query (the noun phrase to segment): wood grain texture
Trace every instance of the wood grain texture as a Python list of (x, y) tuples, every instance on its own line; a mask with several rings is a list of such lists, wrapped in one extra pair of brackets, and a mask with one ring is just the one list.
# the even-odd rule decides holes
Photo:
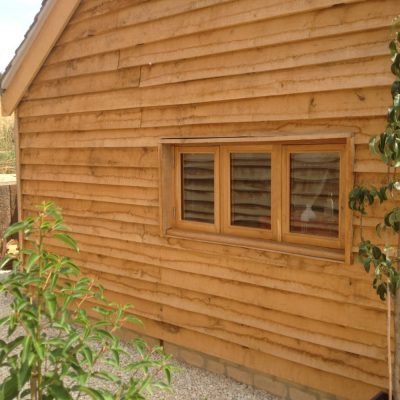
[[(337, 5), (337, 0), (287, 1), (282, 3), (275, 0), (253, 0), (250, 5), (244, 0), (219, 4), (213, 7), (191, 11), (189, 20), (185, 14), (160, 19), (156, 24), (150, 22), (146, 24), (127, 26), (122, 29), (117, 25), (119, 29), (68, 43), (64, 45), (60, 44), (54, 49), (48, 61), (52, 63), (82, 57), (82, 54), (88, 55), (105, 52), (111, 50), (127, 48), (145, 43), (158, 42), (166, 39), (205, 32), (215, 29), (228, 29), (232, 26), (254, 23), (261, 20), (268, 20), (289, 15), (298, 14), (312, 10), (315, 14), (322, 8)], [(341, 0), (340, 4), (352, 3), (360, 0)]]
[[(397, 0), (300, 0), (196, 0), (83, 0), (62, 36), (22, 100), (18, 112), (22, 215), (30, 215), (39, 201), (55, 200), (61, 207), (82, 251), (76, 255), (58, 243), (51, 243), (51, 249), (73, 257), (90, 274), (103, 284), (114, 301), (135, 303), (137, 314), (144, 320), (146, 334), (336, 395), (338, 399), (364, 400), (386, 384), (385, 304), (378, 301), (370, 285), (370, 278), (359, 265), (334, 260), (321, 248), (311, 257), (305, 244), (259, 247), (234, 237), (222, 243), (202, 236), (167, 236), (165, 228), (173, 212), (173, 145), (169, 144), (169, 160), (161, 156), (168, 140), (206, 143), (209, 138), (229, 143), (232, 138), (248, 145), (256, 138), (267, 136), (301, 138), (317, 135), (322, 138), (341, 131), (355, 150), (345, 159), (352, 171), (345, 179), (360, 184), (383, 184), (384, 174), (379, 161), (369, 156), (367, 142), (384, 128), (386, 110), (391, 101), (389, 87), (392, 79), (387, 54), (388, 29)], [(360, 237), (360, 220), (347, 213), (346, 220), (354, 222), (346, 237), (347, 262)], [(375, 207), (365, 222), (368, 237), (383, 213)]]
[(365, 31), (386, 27), (390, 24), (392, 17), (392, 9), (398, 4), (395, 0), (391, 1), (384, 2), (370, 1), (352, 5), (347, 7), (341, 6), (307, 13), (291, 15), (287, 17), (236, 26), (232, 28), (227, 28), (209, 32), (184, 36), (169, 40), (146, 44), (133, 48), (121, 49), (120, 67), (149, 64), (153, 65), (164, 62), (223, 53), (286, 43), (294, 43), (306, 39), (349, 34), (356, 32)]

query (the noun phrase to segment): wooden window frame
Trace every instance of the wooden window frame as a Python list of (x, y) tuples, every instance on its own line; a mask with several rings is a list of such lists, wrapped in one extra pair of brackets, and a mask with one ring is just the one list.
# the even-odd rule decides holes
[[(221, 200), (220, 191), (220, 173), (219, 146), (176, 146), (175, 151), (175, 159), (174, 188), (175, 192), (174, 201), (175, 227), (189, 230), (207, 232), (212, 232), (216, 233), (220, 232), (220, 204)], [(182, 178), (181, 174), (182, 170), (182, 166), (181, 162), (183, 154), (201, 154), (199, 153), (214, 154), (214, 224), (197, 221), (184, 220), (182, 217)]]
[[(321, 247), (340, 249), (344, 249), (345, 238), (344, 237), (344, 226), (343, 219), (346, 206), (346, 189), (345, 185), (346, 181), (346, 167), (345, 163), (346, 157), (346, 144), (310, 144), (302, 145), (284, 145), (282, 155), (282, 209), (282, 241), (298, 244), (311, 244)], [(340, 157), (339, 190), (339, 206), (338, 229), (338, 237), (326, 237), (309, 234), (295, 233), (290, 231), (290, 211), (291, 207), (290, 200), (291, 195), (290, 190), (290, 155), (298, 153), (339, 153)]]
[(271, 229), (264, 229), (231, 225), (231, 194), (230, 157), (231, 154), (246, 153), (271, 153), (271, 189), (272, 189), (277, 173), (276, 168), (273, 167), (276, 156), (274, 156), (274, 146), (269, 144), (261, 144), (259, 145), (233, 145), (221, 146), (221, 164), (220, 168), (221, 174), (221, 184), (222, 188), (221, 193), (221, 204), (223, 208), (221, 212), (222, 217), (221, 232), (237, 236), (250, 237), (259, 239), (276, 240), (276, 224), (274, 223), (276, 219), (275, 212), (273, 209), (273, 199), (272, 190), (271, 191)]
[[(174, 238), (183, 238), (209, 243), (218, 243), (235, 246), (329, 259), (348, 263), (352, 263), (352, 237), (351, 212), (346, 205), (346, 194), (352, 186), (353, 180), (354, 146), (354, 138), (352, 133), (327, 133), (322, 139), (314, 134), (308, 134), (298, 140), (296, 135), (287, 135), (279, 141), (277, 137), (256, 137), (245, 140), (241, 138), (201, 138), (197, 139), (167, 138), (161, 140), (160, 151), (161, 180), (160, 185), (160, 208), (161, 234)], [(290, 186), (288, 156), (293, 149), (312, 150), (322, 152), (328, 150), (340, 152), (339, 233), (338, 240), (313, 235), (293, 233), (289, 232)], [(230, 173), (229, 154), (236, 151), (245, 152), (257, 151), (261, 152), (271, 148), (271, 187), (279, 188), (272, 192), (271, 231), (259, 232), (260, 228), (230, 226), (230, 203), (228, 208)], [(215, 217), (214, 224), (182, 220), (180, 213), (181, 207), (180, 169), (180, 153), (211, 152), (215, 154), (214, 159), (215, 174), (214, 179), (214, 207)]]

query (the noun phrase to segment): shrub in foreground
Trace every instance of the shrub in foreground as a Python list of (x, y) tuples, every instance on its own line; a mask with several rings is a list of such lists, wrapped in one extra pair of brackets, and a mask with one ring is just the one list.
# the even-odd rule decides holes
[(12, 260), (13, 264), (12, 273), (0, 283), (0, 292), (8, 293), (12, 300), (9, 314), (0, 318), (0, 325), (7, 329), (7, 337), (0, 339), (0, 369), (7, 370), (6, 378), (0, 384), (0, 400), (19, 399), (49, 400), (78, 399), (82, 396), (97, 400), (130, 400), (143, 399), (154, 390), (166, 390), (170, 388), (170, 377), (171, 365), (161, 348), (149, 349), (144, 341), (137, 339), (132, 342), (137, 354), (134, 360), (126, 361), (127, 353), (116, 334), (127, 323), (141, 324), (139, 320), (131, 314), (129, 305), (120, 306), (109, 302), (105, 297), (103, 288), (87, 277), (81, 277), (79, 269), (71, 259), (51, 252), (48, 246), (61, 241), (75, 251), (79, 251), (75, 240), (67, 234), (60, 210), (52, 203), (43, 203), (38, 209), (38, 215), (13, 225), (5, 233), (4, 240), (19, 232), (23, 232), (27, 245), (20, 253), (16, 246), (8, 246), (8, 252), (1, 264), (0, 269)]

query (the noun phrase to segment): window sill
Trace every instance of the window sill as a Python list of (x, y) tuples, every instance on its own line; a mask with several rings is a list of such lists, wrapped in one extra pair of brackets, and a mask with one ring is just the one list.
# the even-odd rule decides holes
[(220, 234), (183, 230), (175, 228), (169, 228), (166, 233), (165, 236), (174, 238), (189, 239), (207, 243), (216, 243), (231, 246), (255, 249), (293, 255), (315, 258), (343, 263), (345, 260), (345, 253), (343, 249), (336, 250), (336, 249), (317, 247), (313, 246), (301, 245), (264, 240), (256, 239)]

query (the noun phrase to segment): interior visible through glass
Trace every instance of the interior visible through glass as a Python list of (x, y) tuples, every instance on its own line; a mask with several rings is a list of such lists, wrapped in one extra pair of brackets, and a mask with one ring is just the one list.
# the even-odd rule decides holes
[(328, 152), (324, 153), (296, 153), (290, 155), (290, 231), (296, 233), (325, 236), (330, 237), (338, 237), (339, 226), (339, 200), (340, 156), (339, 152)]
[(181, 155), (182, 199), (181, 203), (183, 207), (181, 211), (183, 220), (195, 221), (213, 224), (214, 220), (214, 154), (210, 153), (186, 153)]
[(230, 157), (230, 166), (231, 172), (230, 176), (231, 198), (231, 225), (237, 226), (267, 229), (271, 229), (271, 153), (232, 153)]

